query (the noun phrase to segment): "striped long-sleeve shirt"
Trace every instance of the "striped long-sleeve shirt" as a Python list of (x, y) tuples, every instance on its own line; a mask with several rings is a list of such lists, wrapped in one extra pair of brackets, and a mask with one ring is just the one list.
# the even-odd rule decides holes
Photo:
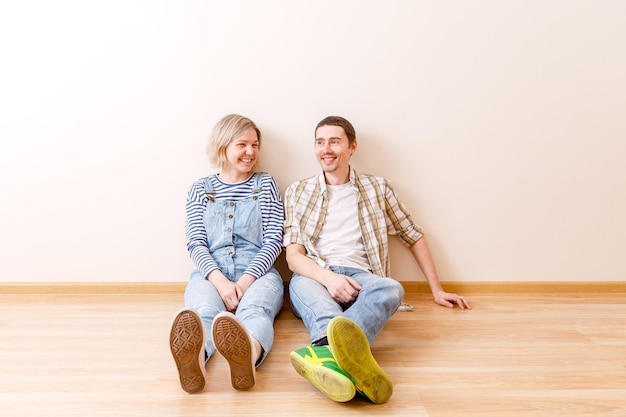
[[(262, 189), (259, 200), (262, 217), (263, 240), (262, 247), (245, 272), (257, 278), (265, 274), (273, 265), (282, 249), (282, 237), (284, 216), (282, 201), (278, 186), (274, 178), (268, 174), (263, 174), (261, 185)], [(206, 230), (204, 226), (203, 219), (208, 200), (205, 190), (203, 178), (193, 183), (189, 190), (186, 205), (186, 226), (187, 248), (191, 258), (196, 266), (206, 277), (218, 267), (209, 250)], [(241, 200), (250, 196), (255, 188), (256, 176), (262, 174), (256, 173), (247, 180), (241, 183), (233, 184), (223, 183), (215, 173), (209, 177), (217, 200)]]

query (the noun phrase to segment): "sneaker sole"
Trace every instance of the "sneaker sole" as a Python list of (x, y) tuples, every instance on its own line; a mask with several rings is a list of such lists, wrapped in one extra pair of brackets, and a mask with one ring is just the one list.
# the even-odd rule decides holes
[(356, 393), (354, 385), (348, 378), (335, 371), (320, 365), (316, 365), (312, 364), (295, 352), (291, 352), (290, 357), (291, 362), (295, 370), (327, 397), (336, 402), (345, 402), (350, 401), (354, 397)]
[(231, 383), (233, 387), (238, 390), (244, 390), (252, 388), (255, 384), (255, 368), (253, 362), (251, 341), (247, 331), (232, 314), (224, 315), (221, 312), (214, 320), (212, 327), (212, 334), (215, 347), (228, 362), (230, 369)]
[(337, 316), (331, 320), (328, 326), (328, 339), (330, 348), (339, 367), (353, 378), (357, 390), (362, 392), (372, 402), (378, 404), (387, 402), (393, 393), (393, 385), (389, 377), (380, 367), (372, 355), (367, 337), (360, 327), (350, 320), (342, 316)]
[(170, 332), (170, 349), (175, 361), (179, 374), (180, 383), (183, 390), (189, 393), (196, 393), (201, 391), (205, 388), (206, 371), (204, 365), (204, 326), (199, 316), (192, 311), (185, 309), (178, 312), (172, 324)]

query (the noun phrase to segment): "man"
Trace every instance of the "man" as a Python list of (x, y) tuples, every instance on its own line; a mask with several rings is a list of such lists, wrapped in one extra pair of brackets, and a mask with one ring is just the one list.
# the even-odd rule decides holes
[(318, 123), (315, 132), (315, 153), (322, 170), (321, 174), (292, 184), (285, 193), (285, 232), (283, 240), (288, 265), (293, 274), (289, 287), (290, 299), (295, 314), (302, 319), (310, 333), (311, 345), (291, 353), (290, 358), (296, 371), (332, 400), (342, 402), (351, 400), (357, 391), (375, 403), (385, 403), (393, 392), (392, 382), (372, 356), (369, 346), (402, 302), (404, 291), (400, 283), (390, 277), (387, 234), (396, 235), (408, 246), (427, 280), (436, 303), (448, 307), (472, 308), (465, 297), (445, 292), (442, 287), (422, 229), (413, 222), (407, 209), (398, 199), (389, 181), (383, 178), (357, 173), (350, 165), (350, 157), (358, 150), (354, 127), (343, 117), (329, 116)]

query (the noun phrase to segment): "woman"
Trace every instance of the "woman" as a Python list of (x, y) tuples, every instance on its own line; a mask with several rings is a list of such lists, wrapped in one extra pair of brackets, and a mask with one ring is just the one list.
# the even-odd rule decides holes
[(281, 308), (283, 300), (283, 280), (273, 266), (282, 249), (283, 208), (279, 190), (274, 178), (268, 174), (255, 172), (261, 144), (261, 132), (249, 118), (234, 114), (223, 117), (213, 129), (208, 148), (210, 162), (220, 172), (197, 181), (192, 185), (188, 194), (186, 208), (186, 231), (188, 251), (197, 268), (192, 273), (184, 295), (185, 307), (177, 313), (170, 330), (170, 348), (178, 368), (181, 387), (188, 393), (202, 392), (205, 385), (205, 365), (216, 349), (228, 361), (232, 386), (236, 389), (249, 389), (255, 385), (255, 368), (260, 365), (272, 347), (274, 337), (273, 322)]

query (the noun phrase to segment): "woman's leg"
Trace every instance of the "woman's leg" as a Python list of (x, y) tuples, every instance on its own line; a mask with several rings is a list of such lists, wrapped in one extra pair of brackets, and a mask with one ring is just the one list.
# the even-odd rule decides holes
[(271, 349), (274, 339), (274, 319), (280, 311), (283, 303), (284, 295), (284, 285), (281, 277), (276, 270), (271, 269), (264, 275), (256, 279), (243, 296), (236, 311), (236, 316), (250, 333), (251, 337), (259, 342), (262, 348), (262, 352), (260, 358), (256, 363), (257, 367), (263, 360)]
[(186, 288), (184, 296), (185, 306), (195, 309), (200, 316), (204, 325), (205, 335), (205, 341), (204, 343), (207, 359), (211, 357), (215, 350), (211, 335), (211, 327), (213, 320), (218, 313), (227, 310), (217, 290), (214, 285), (203, 277), (201, 272), (196, 270), (192, 274)]

